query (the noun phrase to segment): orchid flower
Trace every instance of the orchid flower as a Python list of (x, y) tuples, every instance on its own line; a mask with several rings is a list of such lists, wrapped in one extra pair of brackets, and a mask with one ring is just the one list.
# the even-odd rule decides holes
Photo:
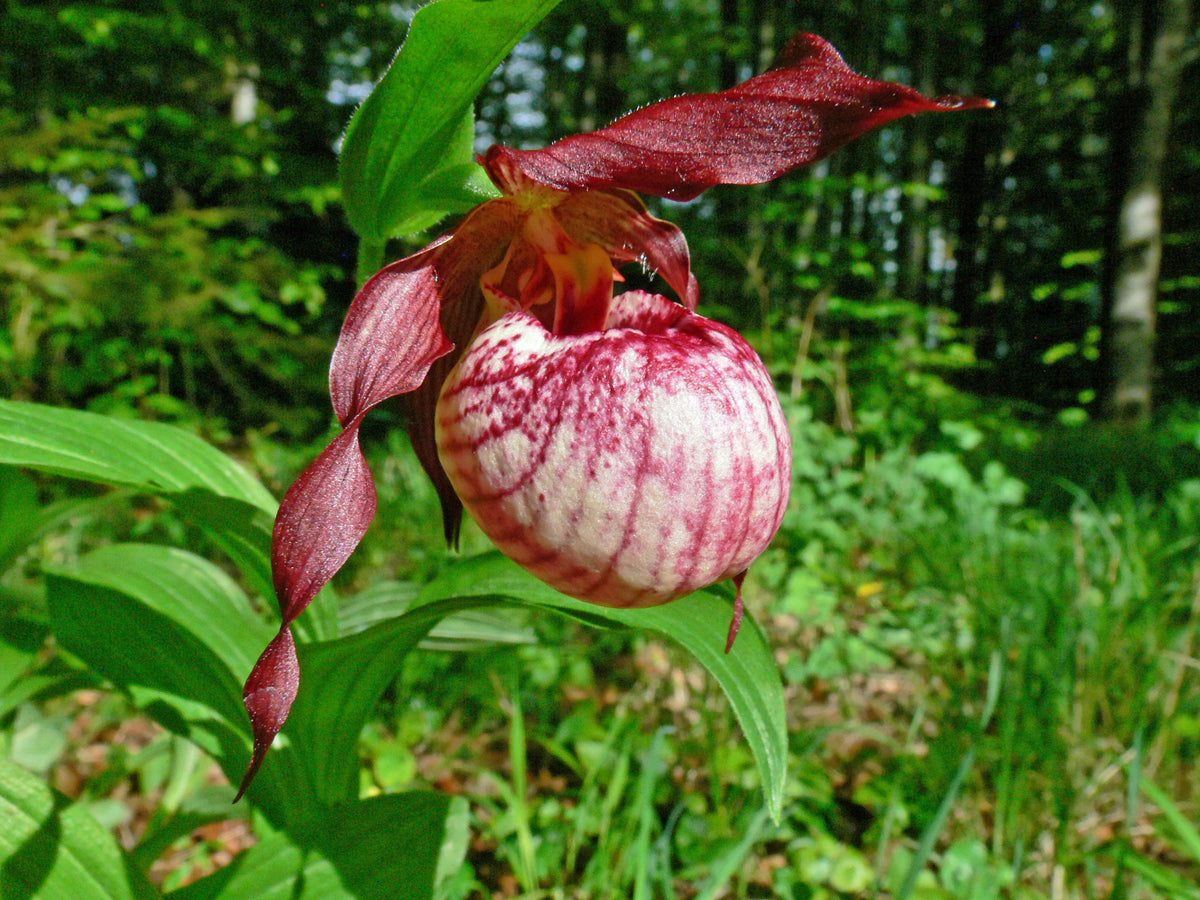
[[(287, 492), (275, 522), (272, 563), (283, 624), (246, 681), (244, 699), (254, 731), (254, 752), (239, 798), (287, 717), (300, 682), (290, 625), (355, 550), (375, 513), (376, 492), (357, 437), (365, 415), (386, 399), (404, 395), (412, 443), (441, 500), (446, 538), (456, 542), (464, 506), (501, 552), (568, 596), (605, 605), (637, 607), (664, 603), (730, 577), (739, 585), (730, 645), (741, 617), (740, 580), (779, 528), (789, 495), (791, 450), (788, 431), (771, 379), (757, 355), (736, 331), (696, 314), (699, 292), (682, 232), (651, 216), (635, 192), (688, 201), (716, 184), (759, 184), (823, 157), (873, 128), (910, 113), (990, 106), (977, 98), (926, 98), (909, 88), (860, 76), (820, 37), (799, 33), (770, 71), (724, 92), (672, 98), (637, 111), (596, 132), (569, 137), (539, 151), (494, 146), (479, 160), (503, 196), (479, 204), (451, 233), (372, 276), (353, 300), (330, 365), (331, 398), (342, 431)], [(678, 299), (635, 290), (613, 295), (619, 265), (632, 261), (659, 273)]]

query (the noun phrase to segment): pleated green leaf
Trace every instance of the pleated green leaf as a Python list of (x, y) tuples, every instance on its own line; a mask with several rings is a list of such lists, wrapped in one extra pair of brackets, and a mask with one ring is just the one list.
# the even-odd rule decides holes
[(762, 633), (748, 617), (732, 652), (726, 655), (724, 646), (732, 611), (730, 595), (710, 589), (650, 610), (621, 610), (599, 607), (566, 597), (532, 577), (497, 552), (459, 561), (423, 590), (409, 612), (337, 641), (300, 647), (302, 686), (285, 733), (289, 733), (319, 796), (326, 800), (346, 796), (356, 784), (358, 762), (354, 749), (363, 724), (386, 686), (394, 679), (403, 659), (443, 617), (465, 609), (516, 604), (558, 611), (597, 626), (628, 626), (652, 631), (678, 643), (704, 665), (725, 691), (757, 762), (769, 811), (777, 819), (782, 811), (787, 759), (787, 731), (781, 679)]
[[(200, 529), (244, 574), (251, 589), (273, 603), (274, 592), (270, 562), (272, 520), (278, 504), (266, 488), (234, 460), (185, 430), (157, 423), (116, 419), (80, 411), (0, 400), (0, 466), (8, 465), (151, 493), (171, 502), (178, 517)], [(310, 607), (298, 626), (301, 634), (316, 639), (329, 639), (337, 635), (337, 597), (325, 590)]]
[(153, 887), (131, 866), (114, 837), (103, 828), (86, 809), (72, 803), (29, 772), (6, 760), (0, 760), (0, 869), (0, 900), (140, 900), (160, 897)]
[[(641, 627), (671, 638), (693, 654), (712, 674), (726, 692), (757, 761), (769, 810), (780, 813), (786, 769), (786, 732), (781, 683), (768, 647), (757, 627), (747, 621), (732, 653), (724, 654), (724, 640), (732, 610), (729, 598), (709, 590), (651, 610), (612, 610), (575, 601), (548, 588), (496, 552), (459, 562), (425, 588), (407, 613), (337, 640), (299, 646), (302, 687), (283, 735), (283, 745), (273, 750), (252, 790), (252, 800), (283, 826), (312, 804), (337, 805), (356, 796), (358, 761), (356, 745), (361, 729), (406, 656), (443, 618), (463, 610), (514, 604), (553, 609), (594, 624)], [(271, 635), (271, 626), (247, 612), (245, 598), (220, 570), (182, 550), (130, 544), (95, 551), (74, 568), (51, 573), (48, 598), (56, 631), (65, 646), (110, 680), (129, 690), (139, 703), (171, 730), (191, 738), (215, 756), (233, 781), (247, 760), (247, 734), (240, 702), (240, 680)]]
[(339, 172), (344, 204), (352, 226), (366, 241), (381, 242), (401, 231), (433, 223), (414, 216), (463, 211), (476, 204), (488, 186), (474, 162), (472, 105), (479, 90), (510, 51), (560, 0), (436, 0), (416, 12), (403, 46), (386, 74), (352, 119), (342, 149)]
[(781, 678), (770, 649), (759, 627), (748, 615), (731, 653), (723, 652), (732, 614), (732, 592), (717, 586), (661, 606), (645, 609), (612, 609), (578, 601), (554, 591), (498, 553), (489, 553), (452, 566), (421, 594), (425, 602), (446, 597), (507, 598), (532, 605), (549, 607), (593, 623), (599, 621), (651, 631), (678, 643), (698, 660), (720, 685), (729, 700), (757, 763), (769, 812), (777, 822), (782, 813), (787, 761), (787, 734), (785, 706)]
[(241, 501), (273, 514), (278, 504), (264, 486), (232, 459), (188, 432), (162, 424), (112, 418), (81, 411), (0, 400), (0, 464), (18, 466), (83, 480), (130, 487), (153, 493), (173, 493), (201, 487), (219, 496)]
[[(84, 661), (92, 670), (128, 693), (137, 705), (171, 731), (192, 741), (215, 758), (232, 782), (238, 779), (249, 759), (250, 735), (241, 699), (242, 681), (275, 629), (253, 612), (243, 592), (217, 567), (186, 551), (160, 546), (129, 544), (100, 548), (70, 567), (52, 570), (47, 575), (47, 600), (54, 632), (62, 646)], [(263, 774), (259, 800), (274, 822), (287, 822), (287, 808), (302, 807), (306, 800), (300, 776), (286, 770), (292, 756), (282, 752), (272, 770)], [(279, 778), (291, 781), (285, 790)]]
[(427, 900), (432, 896), (434, 875), (444, 834), (449, 798), (430, 792), (411, 792), (371, 798), (322, 809), (309, 820), (282, 834), (270, 836), (212, 876), (167, 895), (173, 900), (388, 900)]

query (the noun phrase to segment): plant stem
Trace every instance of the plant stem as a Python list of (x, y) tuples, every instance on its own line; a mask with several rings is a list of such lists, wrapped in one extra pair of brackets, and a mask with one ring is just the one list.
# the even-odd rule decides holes
[(360, 241), (357, 260), (356, 281), (357, 288), (361, 288), (374, 273), (384, 266), (386, 242), (381, 241), (375, 242), (362, 237)]

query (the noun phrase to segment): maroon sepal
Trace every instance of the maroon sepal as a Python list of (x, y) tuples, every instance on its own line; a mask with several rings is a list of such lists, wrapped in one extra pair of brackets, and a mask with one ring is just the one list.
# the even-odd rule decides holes
[(450, 352), (454, 346), (443, 333), (440, 324), (443, 293), (438, 277), (438, 261), (453, 238), (444, 237), (418, 253), (387, 266), (366, 282), (350, 306), (330, 366), (331, 400), (340, 423), (345, 427), (352, 420), (387, 399), (414, 390), (421, 384), (434, 361)]
[(929, 99), (909, 87), (868, 78), (853, 71), (829, 43), (815, 35), (796, 34), (773, 69), (723, 92), (676, 97), (644, 107), (595, 132), (568, 137), (540, 150), (516, 150), (501, 146), (490, 147), (484, 162), (490, 173), (518, 171), (532, 181), (561, 190), (621, 188), (679, 200), (691, 199), (717, 184), (758, 184), (824, 157), (873, 128), (912, 113), (989, 107), (993, 102), (979, 98), (948, 97)]
[(454, 349), (440, 328), (442, 298), (433, 264), (442, 253), (448, 239), (388, 267), (369, 280), (352, 302), (330, 369), (332, 405), (344, 429), (289, 489), (277, 513), (272, 540), (273, 579), (284, 627), (264, 653), (246, 683), (244, 698), (254, 734), (254, 755), (238, 796), (245, 790), (288, 715), (299, 685), (299, 670), (289, 627), (346, 561), (364, 537), (377, 508), (374, 482), (359, 445), (359, 429), (364, 416), (380, 402), (419, 387), (434, 362)]
[[(455, 230), (451, 240), (438, 244), (436, 253), (428, 257), (429, 269), (433, 274), (441, 302), (440, 324), (444, 336), (455, 345), (453, 350), (435, 361), (421, 385), (400, 398), (406, 417), (406, 427), (416, 456), (436, 489), (443, 512), (444, 533), (449, 544), (456, 547), (464, 509), (442, 468), (437, 451), (434, 426), (436, 405), (443, 383), (477, 328), (485, 307), (479, 284), (481, 275), (500, 261), (519, 227), (521, 213), (514, 202), (504, 199), (485, 203), (471, 212)], [(402, 267), (408, 261), (401, 261), (395, 267)]]
[(284, 624), (290, 625), (347, 560), (365, 534), (376, 511), (376, 496), (373, 479), (359, 446), (358, 433), (362, 417), (360, 413), (301, 475), (288, 491), (276, 517), (272, 545), (273, 578)]
[(725, 649), (726, 654), (730, 653), (734, 645), (744, 617), (744, 606), (742, 593), (744, 580), (748, 571), (743, 571), (733, 577), (736, 591), (734, 610), (728, 633)]
[(289, 627), (284, 625), (257, 661), (245, 685), (243, 700), (251, 721), (254, 739), (252, 759), (233, 802), (241, 799), (262, 763), (275, 737), (284, 724), (297, 693), (299, 684), (299, 667), (293, 638)]

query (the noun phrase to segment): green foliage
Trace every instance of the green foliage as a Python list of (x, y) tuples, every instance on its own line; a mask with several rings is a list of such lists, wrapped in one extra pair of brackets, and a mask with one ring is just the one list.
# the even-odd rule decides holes
[(0, 55), (0, 212), (6, 237), (0, 248), (0, 388), (6, 396), (181, 423), (219, 438), (257, 427), (303, 434), (324, 426), (323, 373), (341, 309), (327, 309), (326, 295), (348, 294), (353, 279), (343, 248), (353, 239), (330, 204), (336, 200), (334, 144), (348, 113), (325, 99), (332, 81), (351, 83), (380, 74), (395, 45), (396, 17), (386, 3), (356, 3), (302, 14), (236, 4), (109, 3), (15, 3), (5, 6), (5, 46)]
[[(394, 235), (422, 231), (451, 212), (465, 212), (492, 190), (474, 163), (474, 119), (471, 105), (488, 78), (521, 37), (555, 7), (560, 0), (527, 0), (498, 4), (469, 0), (444, 0), (418, 11), (396, 61), (351, 121), (340, 158), (340, 180), (348, 218), (365, 243), (379, 245)], [(447, 57), (455, 61), (451, 68), (442, 64)]]
[(177, 900), (221, 900), (225, 898), (301, 898), (307, 900), (350, 898), (419, 900), (431, 896), (448, 804), (447, 798), (426, 792), (411, 792), (313, 809), (309, 818), (290, 829), (287, 834), (269, 835), (232, 865), (207, 878), (170, 893)]
[[(1195, 399), (1197, 103), (1185, 95), (1169, 162), (1160, 340), (1163, 397), (1181, 399), (1153, 430), (1106, 429), (1088, 419), (1100, 333), (1101, 245), (1125, 36), (1112, 4), (933, 8), (585, 2), (555, 3), (442, 0), (415, 15), (409, 41), (389, 69), (404, 11), (378, 1), (285, 10), (270, 4), (13, 2), (4, 7), (0, 70), (0, 392), (0, 424), (0, 897), (156, 897), (143, 875), (198, 826), (249, 814), (260, 843), (186, 888), (182, 866), (162, 886), (182, 899), (282, 896), (698, 896), (990, 898), (1068, 897), (1195, 898), (1194, 767), (1200, 748), (1195, 557), (1200, 530)], [(431, 528), (435, 501), (402, 437), (366, 434), (381, 489), (381, 519), (350, 572), (299, 623), (305, 683), (296, 709), (242, 811), (229, 809), (230, 787), (210, 785), (212, 759), (236, 781), (249, 754), (239, 683), (275, 626), (268, 554), (273, 497), (329, 418), (323, 372), (355, 275), (340, 209), (366, 239), (358, 269), (382, 263), (385, 240), (431, 227), (488, 190), (472, 161), (476, 139), (540, 145), (671, 93), (717, 89), (760, 68), (796, 26), (830, 36), (855, 67), (942, 91), (992, 93), (1003, 108), (979, 123), (902, 124), (776, 185), (709, 195), (666, 213), (687, 230), (706, 310), (745, 328), (782, 384), (796, 451), (793, 502), (777, 543), (751, 574), (747, 601), (766, 614), (721, 655), (730, 598), (713, 591), (653, 612), (616, 613), (565, 601), (491, 554), (448, 564)], [(50, 789), (64, 751), (138, 708), (166, 727), (139, 750), (116, 741), (75, 802)], [(272, 487), (188, 432), (238, 446)], [(333, 149), (356, 102), (382, 77), (346, 132), (338, 189)], [(70, 698), (79, 688), (114, 690), (84, 716)], [(629, 623), (680, 642), (692, 655), (633, 638)], [(125, 783), (154, 807), (136, 832)], [(127, 853), (110, 835), (118, 825), (137, 842)]]
[[(0, 201), (8, 237), (0, 250), (0, 282), (7, 297), (0, 336), (0, 380), (9, 395), (61, 403), (89, 403), (96, 411), (145, 415), (200, 425), (199, 410), (208, 413), (219, 434), (230, 421), (269, 414), (311, 428), (312, 418), (290, 412), (270, 397), (302, 396), (289, 385), (304, 373), (300, 322), (317, 318), (325, 302), (322, 282), (335, 270), (292, 260), (262, 239), (263, 209), (248, 207), (195, 207), (184, 198), (167, 208), (155, 208), (148, 195), (154, 184), (146, 171), (160, 164), (138, 152), (153, 122), (147, 109), (93, 109), (37, 123), (6, 113), (0, 118), (5, 150), (0, 156)], [(294, 350), (281, 360), (270, 353), (287, 339)]]
[(1032, 502), (1044, 509), (1060, 512), (1068, 512), (1075, 499), (1074, 487), (1097, 500), (1106, 500), (1128, 492), (1138, 497), (1164, 497), (1180, 482), (1200, 477), (1200, 457), (1193, 429), (1194, 416), (1185, 413), (1186, 418), (1167, 419), (1160, 428), (1150, 429), (1093, 422), (1082, 425), (1061, 425), (1044, 429), (1030, 447), (1018, 453), (1004, 452), (1011, 464), (1029, 484)]
[(22, 767), (0, 759), (0, 806), (6, 826), (0, 832), (0, 894), (5, 900), (36, 896), (45, 900), (72, 898), (87, 900), (139, 900), (157, 895), (144, 876), (128, 867), (117, 842), (86, 810), (69, 802)]
[[(400, 822), (435, 841), (431, 846), (409, 841), (403, 866), (434, 865), (445, 806), (425, 808), (426, 820), (414, 819), (415, 795), (354, 802), (358, 786), (356, 744), (363, 727), (404, 658), (440, 619), (457, 610), (513, 602), (558, 609), (591, 623), (638, 624), (677, 640), (696, 655), (722, 684), (760, 762), (769, 809), (780, 810), (786, 762), (783, 703), (772, 658), (758, 629), (746, 625), (733, 654), (720, 651), (731, 607), (728, 598), (704, 593), (647, 613), (593, 607), (557, 594), (497, 555), (464, 560), (422, 589), (414, 600), (400, 595), (399, 615), (343, 637), (301, 646), (302, 669), (310, 686), (301, 694), (284, 733), (287, 744), (274, 752), (247, 796), (275, 827), (287, 831), (289, 848), (317, 847), (318, 858), (261, 844), (234, 872), (225, 870), (187, 890), (187, 896), (234, 897), (287, 888), (298, 878), (327, 892), (322, 857), (332, 860), (345, 888), (363, 897), (360, 873), (378, 872), (377, 846)], [(50, 623), (59, 643), (171, 731), (196, 743), (235, 780), (249, 760), (239, 682), (274, 629), (254, 612), (239, 587), (218, 568), (187, 551), (142, 543), (100, 547), (70, 566), (48, 571), (46, 591)], [(153, 423), (114, 422), (91, 414), (5, 403), (10, 439), (0, 447), (0, 462), (66, 475), (126, 484), (174, 498), (181, 489), (243, 504), (271, 502), (259, 486), (224, 458), (190, 435)], [(329, 815), (361, 822), (373, 841), (342, 835), (331, 847), (324, 823)], [(196, 516), (212, 515), (216, 532), (226, 530), (226, 504), (192, 503)], [(79, 452), (78, 440), (87, 433), (94, 438), (88, 453)], [(153, 466), (137, 469), (150, 448), (156, 456)], [(415, 896), (424, 896), (418, 876), (412, 882)], [(262, 556), (247, 553), (242, 559), (256, 565)]]
[[(919, 896), (926, 862), (950, 835), (964, 833), (946, 817), (965, 792), (987, 798), (987, 822), (974, 826), (989, 844), (953, 844), (970, 857), (940, 856), (941, 881), (949, 896), (1010, 896), (1020, 876), (1002, 860), (1019, 859), (1044, 831), (1046, 814), (1065, 824), (1092, 815), (1100, 786), (1093, 775), (1112, 747), (1148, 746), (1160, 779), (1192, 765), (1197, 694), (1183, 685), (1195, 635), (1196, 480), (1155, 479), (1135, 493), (1120, 487), (1098, 506), (1079, 488), (1057, 484), (1071, 502), (1063, 519), (1046, 519), (1024, 506), (1025, 485), (992, 460), (975, 468), (970, 450), (994, 445), (995, 438), (966, 423), (943, 422), (940, 442), (858, 412), (859, 431), (846, 434), (813, 419), (806, 406), (789, 410), (796, 456), (794, 499), (784, 529), (757, 576), (772, 587), (777, 622), (795, 627), (799, 638), (784, 665), (785, 679), (799, 686), (852, 684), (866, 672), (906, 673), (915, 666), (938, 673), (920, 700), (940, 710), (927, 753), (900, 760), (886, 814), (888, 822), (907, 821), (920, 837), (917, 854), (891, 866), (887, 884), (896, 895)], [(1068, 867), (1117, 859), (1117, 880), (1122, 866), (1161, 887), (1183, 883), (1155, 864), (1123, 854), (1127, 844), (1088, 839), (1063, 825), (1055, 860)], [(1136, 481), (1142, 457), (1128, 452), (1114, 467)], [(889, 436), (884, 450), (875, 449), (879, 430)]]
[(561, 596), (532, 578), (495, 552), (452, 567), (421, 592), (425, 602), (451, 597), (476, 598), (482, 603), (494, 598), (509, 598), (550, 606), (588, 623), (604, 625), (614, 623), (646, 629), (678, 643), (709, 671), (728, 697), (758, 765), (768, 810), (778, 819), (787, 767), (784, 710), (774, 659), (760, 630), (752, 623), (738, 637), (732, 650), (726, 654), (724, 640), (732, 607), (730, 593), (711, 588), (667, 605), (636, 610), (602, 608)]

